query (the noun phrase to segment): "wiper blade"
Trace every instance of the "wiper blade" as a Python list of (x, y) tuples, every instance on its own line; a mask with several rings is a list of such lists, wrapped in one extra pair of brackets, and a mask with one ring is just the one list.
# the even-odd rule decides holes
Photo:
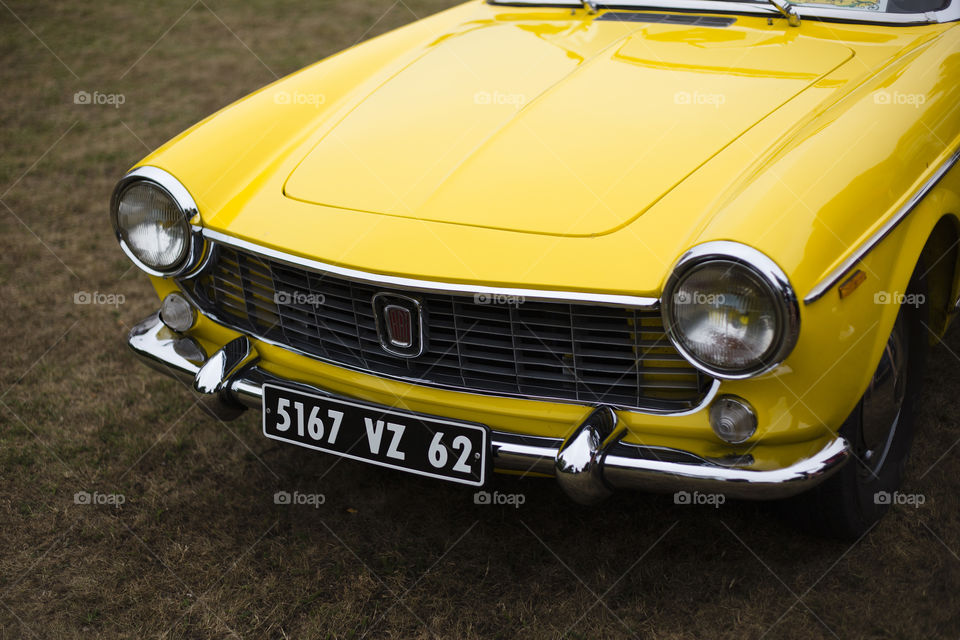
[(781, 14), (783, 17), (787, 18), (789, 26), (798, 27), (801, 23), (800, 17), (793, 5), (789, 0), (768, 0)]
[[(798, 27), (801, 23), (800, 17), (793, 5), (789, 0), (766, 0), (777, 9), (780, 14), (788, 20), (788, 24), (793, 27)], [(591, 14), (596, 14), (598, 11), (598, 2), (595, 0), (581, 0), (584, 8)]]

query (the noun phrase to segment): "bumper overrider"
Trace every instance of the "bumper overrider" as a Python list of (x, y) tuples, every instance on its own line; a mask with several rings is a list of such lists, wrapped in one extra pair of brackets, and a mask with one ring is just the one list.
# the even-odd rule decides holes
[[(731, 498), (752, 499), (777, 499), (799, 494), (819, 484), (846, 463), (851, 455), (848, 443), (842, 438), (834, 439), (813, 455), (784, 468), (760, 470), (745, 468), (743, 461), (707, 459), (687, 451), (626, 443), (622, 441), (626, 429), (618, 425), (617, 413), (611, 407), (599, 406), (564, 439), (491, 431), (491, 456), (495, 470), (552, 475), (573, 500), (586, 504), (598, 502), (617, 489), (667, 492), (681, 490), (723, 494)], [(209, 356), (197, 342), (174, 332), (164, 325), (158, 314), (153, 314), (131, 330), (128, 345), (148, 365), (189, 385), (204, 398), (207, 410), (223, 419), (234, 418), (247, 408), (262, 409), (263, 384), (275, 384), (310, 393), (335, 397), (330, 391), (277, 377), (258, 366), (259, 354), (247, 337), (236, 338)]]

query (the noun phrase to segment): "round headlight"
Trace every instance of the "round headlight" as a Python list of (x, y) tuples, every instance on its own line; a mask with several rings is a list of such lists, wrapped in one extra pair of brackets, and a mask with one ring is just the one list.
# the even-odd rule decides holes
[(141, 167), (128, 174), (120, 183), (115, 191), (111, 208), (112, 221), (119, 241), (126, 254), (143, 270), (153, 275), (168, 276), (179, 274), (189, 267), (196, 256), (190, 218), (196, 214), (196, 206), (186, 190), (173, 176), (155, 167)]
[(796, 298), (785, 275), (772, 261), (753, 249), (731, 242), (717, 242), (699, 246), (681, 258), (667, 283), (662, 308), (664, 325), (676, 348), (697, 367), (719, 378), (737, 379), (759, 375), (777, 366), (792, 350), (798, 333), (799, 313)]
[(140, 181), (130, 185), (119, 195), (117, 206), (117, 226), (122, 240), (136, 257), (147, 266), (158, 271), (168, 271), (177, 267), (185, 258), (189, 247), (190, 227), (182, 212), (170, 196), (160, 188), (148, 182)]

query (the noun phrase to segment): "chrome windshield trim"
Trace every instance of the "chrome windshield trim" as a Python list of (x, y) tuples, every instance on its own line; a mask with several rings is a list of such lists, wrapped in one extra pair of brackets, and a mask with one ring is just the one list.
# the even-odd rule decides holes
[[(905, 13), (887, 13), (814, 7), (807, 5), (793, 5), (800, 19), (807, 19), (853, 23), (886, 24), (896, 26), (905, 26), (960, 21), (960, 3), (952, 2), (946, 8), (933, 12)], [(599, 3), (599, 9), (632, 10), (654, 10), (680, 12), (701, 12), (756, 15), (780, 18), (780, 13), (771, 5), (766, 2), (745, 2), (734, 0), (671, 0), (667, 1), (645, 0), (613, 0)], [(487, 0), (488, 4), (499, 6), (532, 7), (583, 8), (582, 0), (553, 1), (533, 0)]]
[(849, 273), (912, 212), (928, 194), (960, 160), (960, 148), (957, 148), (944, 163), (943, 162), (915, 194), (879, 229), (866, 241), (861, 245), (844, 261), (817, 284), (813, 287), (804, 299), (804, 304), (810, 304), (820, 299)]
[(660, 301), (656, 298), (628, 295), (518, 288), (444, 282), (418, 279), (374, 273), (335, 265), (286, 253), (205, 228), (202, 233), (208, 240), (243, 250), (288, 264), (338, 276), (353, 281), (409, 291), (434, 292), (464, 295), (520, 298), (525, 301), (572, 303), (586, 303), (607, 306), (625, 307), (656, 310)]

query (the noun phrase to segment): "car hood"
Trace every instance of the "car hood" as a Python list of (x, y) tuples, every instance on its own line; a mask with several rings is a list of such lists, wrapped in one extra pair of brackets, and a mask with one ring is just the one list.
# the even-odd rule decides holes
[(374, 88), (356, 96), (344, 116), (330, 124), (285, 180), (284, 195), (297, 201), (359, 212), (511, 231), (564, 236), (593, 236), (609, 233), (637, 218), (681, 181), (757, 123), (852, 57), (853, 51), (840, 44), (798, 36), (798, 30), (763, 30), (617, 22), (596, 20), (587, 28), (506, 22), (484, 23), (438, 40), (421, 55)]

